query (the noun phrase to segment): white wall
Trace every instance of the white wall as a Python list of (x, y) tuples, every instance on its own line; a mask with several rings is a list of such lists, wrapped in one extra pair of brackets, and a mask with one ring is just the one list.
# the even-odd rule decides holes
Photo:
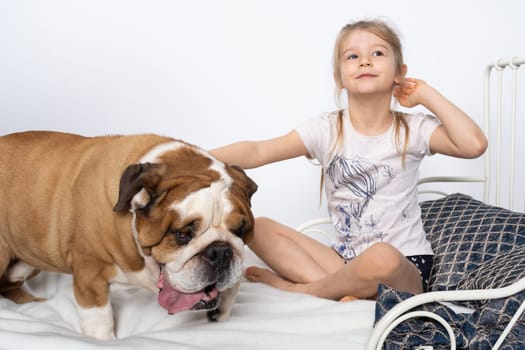
[[(338, 31), (348, 21), (364, 18), (385, 17), (396, 24), (401, 34), (410, 75), (426, 80), (459, 105), (481, 124), (482, 118), (482, 73), (486, 64), (497, 58), (525, 54), (524, 3), (512, 0), (490, 1), (441, 1), (259, 0), (189, 0), (185, 1), (91, 0), (0, 0), (0, 134), (30, 129), (54, 129), (90, 135), (153, 132), (173, 136), (209, 148), (244, 139), (259, 139), (277, 136), (287, 132), (306, 119), (335, 108), (330, 62), (333, 42)], [(254, 197), (254, 214), (270, 216), (294, 226), (308, 219), (325, 213), (324, 206), (319, 207), (319, 169), (304, 159), (296, 159), (248, 171), (261, 187)], [(467, 174), (481, 170), (481, 161), (455, 161), (433, 157), (424, 163), (422, 175)]]

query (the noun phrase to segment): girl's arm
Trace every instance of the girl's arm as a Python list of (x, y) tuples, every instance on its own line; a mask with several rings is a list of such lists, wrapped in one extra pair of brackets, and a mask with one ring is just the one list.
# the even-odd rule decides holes
[(239, 166), (245, 169), (255, 168), (270, 163), (300, 156), (308, 156), (308, 152), (302, 140), (296, 130), (292, 131), (282, 136), (271, 139), (259, 141), (241, 141), (209, 151), (210, 153), (218, 159), (226, 163)]
[(437, 117), (443, 123), (433, 133), (430, 140), (430, 150), (434, 153), (439, 153), (452, 156), (464, 158), (475, 158), (483, 154), (487, 148), (488, 142), (483, 132), (475, 122), (459, 108), (443, 96), (435, 89), (422, 80), (410, 78), (406, 78), (403, 82), (396, 86), (394, 90), (394, 95), (402, 106), (407, 107), (411, 107), (421, 104)]

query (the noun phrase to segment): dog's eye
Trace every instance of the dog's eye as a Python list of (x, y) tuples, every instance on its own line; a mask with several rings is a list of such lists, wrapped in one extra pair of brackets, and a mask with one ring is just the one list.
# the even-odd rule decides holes
[(175, 239), (176, 237), (177, 244), (182, 245), (188, 244), (191, 239), (192, 239), (192, 235), (191, 232), (189, 232), (177, 231), (176, 234)]
[(240, 221), (238, 226), (231, 231), (234, 233), (234, 234), (242, 239), (243, 239), (246, 233), (248, 224), (246, 218), (242, 218)]
[(167, 234), (172, 236), (175, 240), (178, 245), (185, 245), (189, 243), (198, 229), (199, 225), (199, 220), (194, 220), (181, 227), (176, 227), (178, 228), (171, 227), (168, 229)]
[(171, 229), (171, 227), (168, 231), (168, 234), (173, 235), (178, 245), (184, 245), (188, 244), (191, 240), (193, 236), (193, 232), (192, 227), (191, 225), (185, 227), (181, 229)]

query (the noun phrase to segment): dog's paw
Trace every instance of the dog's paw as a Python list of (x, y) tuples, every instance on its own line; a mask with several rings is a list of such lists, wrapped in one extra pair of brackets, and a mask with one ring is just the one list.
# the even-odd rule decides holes
[(217, 322), (221, 321), (221, 322), (226, 320), (230, 317), (232, 308), (231, 307), (227, 309), (222, 305), (221, 306), (215, 309), (207, 311), (207, 317), (210, 322)]
[(44, 298), (36, 297), (31, 294), (24, 289), (20, 281), (15, 284), (12, 284), (8, 286), (0, 286), (0, 294), (6, 298), (9, 299), (18, 304), (22, 304), (32, 302), (41, 302), (47, 300)]
[(232, 307), (228, 305), (221, 304), (218, 308), (211, 310), (207, 311), (207, 317), (210, 322), (216, 322), (223, 321), (227, 320), (230, 316), (231, 315)]
[(222, 292), (221, 300), (220, 305), (216, 308), (207, 312), (207, 317), (210, 322), (224, 321), (230, 317), (233, 306), (236, 299), (240, 283), (241, 282), (237, 282), (233, 287)]
[(211, 310), (207, 311), (207, 317), (210, 322), (218, 322), (220, 317), (220, 312), (219, 308), (218, 308)]
[(27, 280), (32, 275), (35, 270), (32, 266), (22, 261), (18, 261), (10, 267), (6, 273), (7, 280), (10, 282), (23, 282)]
[(101, 340), (111, 340), (116, 339), (114, 331), (114, 325), (112, 309), (109, 302), (107, 305), (102, 307), (84, 308), (80, 307), (78, 308), (81, 326), (81, 330), (83, 334)]

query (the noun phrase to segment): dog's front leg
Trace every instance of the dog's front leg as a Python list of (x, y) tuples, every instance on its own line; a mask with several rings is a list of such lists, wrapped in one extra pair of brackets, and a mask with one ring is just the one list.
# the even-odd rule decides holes
[(225, 320), (229, 318), (239, 290), (240, 282), (238, 282), (230, 288), (222, 292), (220, 305), (215, 309), (207, 312), (207, 316), (210, 321), (221, 321)]
[(106, 274), (101, 271), (97, 273), (93, 271), (82, 271), (81, 277), (77, 275), (74, 270), (73, 276), (74, 280), (74, 292), (79, 314), (81, 330), (83, 334), (102, 340), (108, 340), (115, 339), (113, 311), (109, 299), (109, 283), (103, 276)]

